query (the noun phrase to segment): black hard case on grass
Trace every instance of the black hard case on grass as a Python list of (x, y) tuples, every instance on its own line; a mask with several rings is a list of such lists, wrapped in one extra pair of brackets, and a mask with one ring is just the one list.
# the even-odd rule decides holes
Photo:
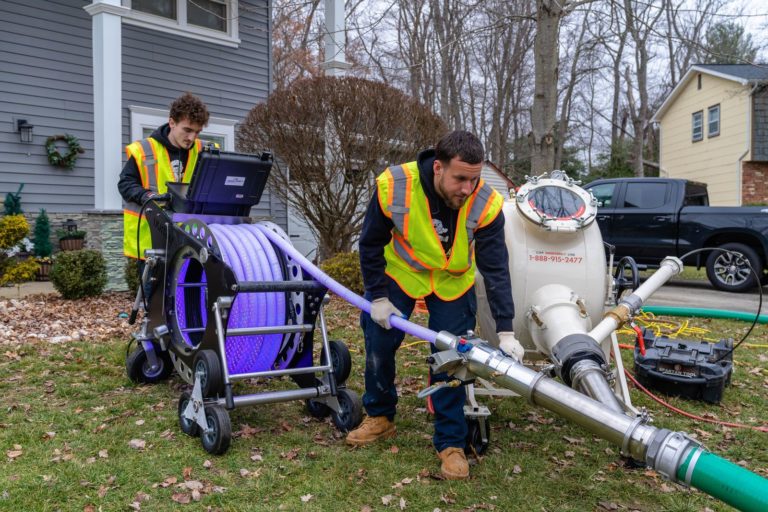
[(649, 389), (661, 392), (668, 395), (703, 401), (710, 403), (720, 403), (725, 386), (730, 385), (733, 363), (732, 352), (718, 362), (722, 355), (730, 351), (733, 345), (733, 339), (723, 339), (716, 343), (700, 342), (676, 339), (671, 339), (665, 336), (656, 337), (654, 333), (648, 329), (644, 329), (643, 334), (646, 350), (645, 357), (640, 352), (639, 346), (635, 347), (634, 360), (634, 369), (640, 383)]

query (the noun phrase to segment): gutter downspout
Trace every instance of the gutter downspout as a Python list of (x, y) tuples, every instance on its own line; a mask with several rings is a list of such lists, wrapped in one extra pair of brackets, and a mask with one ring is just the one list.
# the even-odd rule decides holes
[(747, 134), (747, 142), (745, 152), (738, 158), (737, 165), (737, 206), (742, 206), (743, 194), (743, 176), (742, 161), (749, 153), (751, 149), (751, 142), (752, 116), (754, 108), (752, 98), (755, 91), (758, 88), (759, 84), (755, 83), (751, 89), (748, 97)]

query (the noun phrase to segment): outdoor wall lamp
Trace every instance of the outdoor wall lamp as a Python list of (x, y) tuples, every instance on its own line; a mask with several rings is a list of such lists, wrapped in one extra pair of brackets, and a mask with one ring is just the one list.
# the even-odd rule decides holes
[(20, 142), (25, 143), (31, 143), (33, 139), (33, 130), (34, 126), (28, 123), (26, 119), (17, 119), (17, 130), (19, 133), (20, 138)]

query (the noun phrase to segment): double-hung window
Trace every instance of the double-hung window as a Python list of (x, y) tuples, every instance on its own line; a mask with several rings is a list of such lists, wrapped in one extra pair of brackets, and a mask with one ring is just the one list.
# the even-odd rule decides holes
[(714, 137), (720, 134), (720, 104), (708, 107), (708, 137)]
[(237, 25), (238, 0), (122, 0), (123, 5), (132, 9), (124, 18), (127, 23), (181, 35), (188, 37), (234, 46), (239, 43)]
[(699, 111), (692, 114), (692, 141), (695, 142), (703, 140), (703, 111)]

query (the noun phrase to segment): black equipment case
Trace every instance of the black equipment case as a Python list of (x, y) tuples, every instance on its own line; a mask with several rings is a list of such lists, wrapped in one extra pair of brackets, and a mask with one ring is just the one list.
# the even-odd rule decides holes
[(634, 352), (634, 368), (639, 382), (648, 388), (670, 395), (713, 403), (720, 403), (725, 386), (730, 384), (733, 364), (732, 339), (723, 339), (716, 343), (700, 342), (676, 339), (671, 339), (665, 336), (656, 337), (652, 331), (645, 327), (643, 334), (646, 350), (645, 357), (641, 353), (637, 343)]

